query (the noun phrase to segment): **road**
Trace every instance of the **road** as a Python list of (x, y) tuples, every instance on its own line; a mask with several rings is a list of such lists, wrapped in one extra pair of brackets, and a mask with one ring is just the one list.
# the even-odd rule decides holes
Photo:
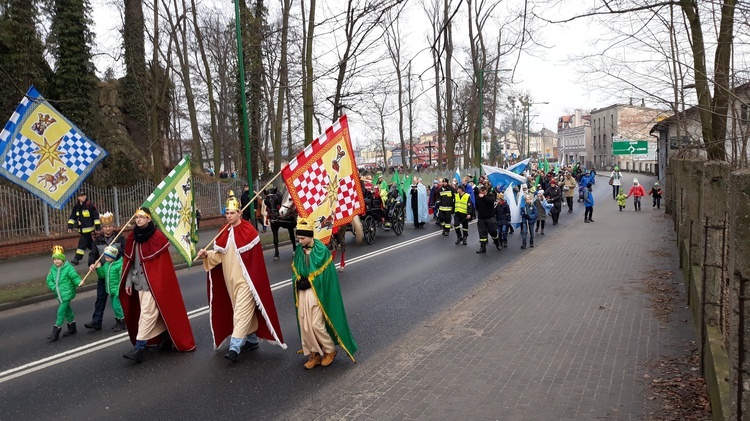
[[(124, 334), (115, 334), (108, 329), (114, 320), (108, 304), (105, 316), (105, 330), (88, 332), (82, 325), (89, 319), (94, 303), (94, 292), (81, 293), (72, 303), (80, 327), (77, 335), (50, 344), (46, 341), (56, 310), (56, 301), (48, 301), (4, 312), (0, 321), (0, 419), (133, 419), (146, 415), (155, 419), (218, 418), (245, 416), (269, 419), (280, 413), (292, 411), (300, 396), (325, 387), (344, 372), (361, 369), (340, 353), (333, 366), (306, 371), (302, 368), (305, 358), (294, 353), (301, 347), (296, 329), (290, 281), (291, 246), (282, 248), (282, 261), (274, 262), (269, 251), (265, 256), (287, 349), (262, 343), (260, 349), (246, 353), (233, 365), (223, 358), (227, 345), (216, 351), (212, 349), (206, 303), (205, 274), (200, 266), (178, 272), (198, 349), (191, 353), (152, 353), (147, 361), (136, 365), (120, 356), (132, 347)], [(487, 255), (475, 255), (478, 244), (476, 229), (472, 224), (468, 246), (455, 246), (455, 236), (443, 237), (430, 223), (426, 229), (417, 230), (407, 226), (402, 236), (380, 230), (373, 245), (357, 245), (350, 236), (348, 243), (346, 271), (340, 275), (342, 290), (351, 328), (360, 348), (355, 358), (360, 362), (403, 342), (405, 333), (429, 320), (520, 254), (516, 246), (499, 252), (491, 246)], [(541, 245), (549, 236), (536, 239)]]

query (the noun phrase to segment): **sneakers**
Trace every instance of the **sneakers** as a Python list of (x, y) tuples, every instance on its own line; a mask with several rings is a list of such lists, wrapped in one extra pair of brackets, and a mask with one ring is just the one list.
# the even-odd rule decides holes
[(334, 350), (333, 352), (324, 354), (324, 355), (320, 364), (325, 367), (331, 365), (334, 359), (338, 352)]
[(238, 359), (238, 355), (239, 355), (236, 351), (232, 350), (229, 350), (224, 356), (224, 358), (232, 362), (233, 364)]
[(312, 352), (314, 353), (310, 353), (308, 361), (304, 364), (304, 368), (308, 370), (312, 369), (317, 366), (321, 364), (322, 360), (321, 356), (319, 354)]
[(244, 352), (257, 349), (259, 348), (259, 343), (255, 342), (256, 343), (252, 343), (248, 341), (246, 341), (240, 348), (241, 351)]
[(123, 354), (123, 357), (130, 360), (138, 362), (140, 362), (144, 360), (144, 356), (145, 348), (133, 348), (132, 350), (125, 354)]
[(101, 323), (97, 323), (92, 320), (93, 321), (84, 324), (84, 327), (88, 329), (99, 330), (103, 329), (102, 328)]

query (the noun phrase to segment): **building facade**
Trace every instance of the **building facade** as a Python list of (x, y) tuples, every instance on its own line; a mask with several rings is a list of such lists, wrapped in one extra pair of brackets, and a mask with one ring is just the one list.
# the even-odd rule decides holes
[(591, 119), (591, 115), (584, 115), (582, 110), (577, 109), (574, 114), (560, 117), (558, 124), (558, 130), (557, 137), (559, 160), (562, 165), (572, 165), (577, 161), (589, 168), (595, 167), (592, 158), (592, 142)]
[[(657, 153), (657, 140), (649, 134), (652, 127), (667, 114), (664, 111), (643, 106), (615, 104), (604, 108), (592, 110), (591, 115), (591, 128), (592, 152), (590, 162), (596, 168), (610, 169), (617, 166), (626, 171), (633, 170), (643, 172), (656, 173)], [(644, 154), (615, 154), (614, 142), (648, 142), (648, 152)]]

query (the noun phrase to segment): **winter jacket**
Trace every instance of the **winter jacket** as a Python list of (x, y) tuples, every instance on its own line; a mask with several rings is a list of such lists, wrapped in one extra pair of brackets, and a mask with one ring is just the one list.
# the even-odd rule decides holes
[(587, 189), (585, 190), (584, 191), (584, 205), (587, 207), (593, 207), (594, 205), (594, 198), (592, 192)]
[(87, 234), (93, 232), (94, 230), (99, 231), (101, 227), (101, 224), (99, 218), (99, 214), (95, 206), (88, 200), (83, 203), (77, 201), (72, 210), (68, 220), (68, 229), (77, 229), (82, 234)]
[(495, 213), (497, 225), (500, 226), (509, 224), (511, 219), (511, 215), (509, 205), (503, 199), (495, 206)]
[(53, 264), (47, 277), (46, 281), (50, 290), (57, 295), (58, 300), (61, 302), (72, 300), (76, 294), (76, 289), (81, 281), (81, 278), (70, 263), (66, 261), (62, 266), (58, 267)]
[(527, 220), (531, 224), (535, 223), (537, 216), (537, 210), (533, 203), (529, 205), (524, 204), (520, 209), (521, 216), (522, 220)]
[(488, 193), (481, 197), (480, 198), (478, 194), (476, 198), (477, 204), (477, 218), (481, 220), (492, 219), (495, 215), (495, 195)]
[(619, 206), (626, 206), (626, 203), (627, 195), (626, 195), (622, 192), (620, 192), (616, 197), (618, 205)]
[(118, 295), (122, 269), (122, 258), (119, 258), (111, 262), (105, 262), (100, 266), (96, 270), (98, 277), (105, 280), (105, 287), (108, 295), (113, 297)]
[[(569, 177), (566, 177), (563, 182), (563, 189), (565, 197), (574, 197), (577, 184), (576, 180), (572, 177), (568, 178)], [(565, 187), (569, 187), (567, 191), (566, 192)]]
[[(95, 263), (104, 252), (104, 248), (110, 244), (114, 238), (116, 234), (114, 231), (110, 237), (105, 237), (102, 232), (101, 234), (95, 237), (94, 242), (95, 248), (89, 253), (88, 262), (89, 266)], [(119, 255), (121, 255), (125, 248), (126, 236), (121, 235), (112, 245), (118, 248)], [(103, 258), (101, 262), (103, 263)]]
[(612, 171), (612, 173), (610, 177), (613, 180), (612, 185), (616, 186), (620, 186), (621, 185), (621, 181), (622, 175), (620, 172), (621, 171)]
[(546, 210), (543, 203), (543, 199), (540, 200), (538, 194), (533, 203), (533, 204), (536, 209), (537, 217), (538, 220), (541, 220), (546, 221)]
[(650, 190), (649, 195), (654, 195), (652, 196), (656, 199), (658, 199), (662, 198), (662, 191), (660, 188), (654, 187)]
[(646, 195), (642, 185), (638, 184), (631, 187), (627, 196), (628, 198), (632, 195), (636, 197), (641, 197)]

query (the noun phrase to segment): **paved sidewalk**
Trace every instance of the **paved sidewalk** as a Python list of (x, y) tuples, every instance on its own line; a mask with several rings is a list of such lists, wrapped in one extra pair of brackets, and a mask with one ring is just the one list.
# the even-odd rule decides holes
[[(574, 219), (563, 213), (559, 226), (548, 225), (546, 236), (537, 238), (537, 247), (518, 254), (518, 260), (498, 273), (452, 307), (444, 309), (436, 319), (404, 336), (398, 346), (380, 354), (358, 358), (359, 367), (318, 391), (305, 391), (291, 419), (359, 419), (404, 420), (461, 419), (473, 420), (647, 420), (657, 404), (650, 400), (648, 363), (666, 356), (685, 355), (696, 348), (677, 260), (671, 224), (661, 211), (652, 210), (648, 196), (641, 212), (633, 212), (631, 199), (626, 210), (619, 212), (603, 173), (595, 189), (594, 223), (584, 224), (582, 214)], [(652, 292), (654, 287), (674, 290), (675, 312), (666, 317), (655, 309)], [(520, 247), (520, 236), (512, 236), (507, 250)], [(650, 188), (655, 178), (638, 175), (645, 188)], [(628, 189), (633, 176), (625, 175)]]

